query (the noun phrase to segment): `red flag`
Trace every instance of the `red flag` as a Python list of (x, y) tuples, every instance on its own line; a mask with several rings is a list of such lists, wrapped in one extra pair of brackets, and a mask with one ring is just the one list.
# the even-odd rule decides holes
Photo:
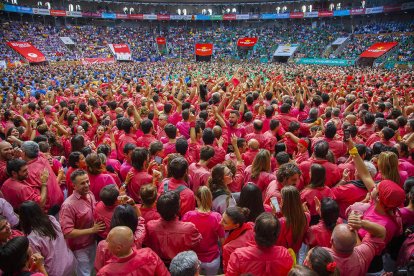
[(30, 62), (35, 63), (42, 62), (46, 61), (46, 59), (43, 53), (42, 53), (35, 47), (30, 43), (28, 42), (23, 42), (19, 41), (17, 42), (7, 42), (7, 45), (17, 52)]
[(239, 38), (237, 44), (238, 46), (245, 47), (252, 47), (257, 43), (258, 39), (257, 37), (246, 37), (244, 38)]
[(360, 57), (375, 58), (377, 58), (383, 55), (389, 51), (397, 45), (398, 45), (398, 42), (382, 42), (380, 43), (376, 43), (372, 45), (365, 51), (360, 55)]
[(157, 44), (161, 45), (165, 45), (166, 44), (166, 40), (165, 37), (157, 37), (156, 40)]
[(195, 51), (196, 55), (201, 56), (211, 56), (213, 52), (213, 44), (210, 43), (200, 44), (199, 43), (195, 45)]

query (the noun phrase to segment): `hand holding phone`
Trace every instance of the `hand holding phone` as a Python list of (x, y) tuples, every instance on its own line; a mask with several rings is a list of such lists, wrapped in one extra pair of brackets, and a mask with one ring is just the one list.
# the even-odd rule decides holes
[(276, 213), (280, 213), (280, 207), (278, 201), (276, 197), (272, 197), (270, 200), (272, 205), (274, 208), (276, 212)]

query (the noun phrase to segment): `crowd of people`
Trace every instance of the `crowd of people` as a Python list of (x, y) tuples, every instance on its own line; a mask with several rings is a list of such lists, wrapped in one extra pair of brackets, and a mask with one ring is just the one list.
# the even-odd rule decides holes
[[(158, 61), (161, 57), (188, 60), (194, 60), (194, 43), (214, 43), (213, 59), (218, 61), (229, 60), (247, 59), (259, 61), (261, 57), (272, 61), (273, 54), (280, 44), (299, 44), (295, 57), (329, 57), (328, 46), (337, 38), (350, 36), (351, 32), (345, 30), (342, 24), (333, 24), (322, 21), (315, 25), (282, 21), (262, 24), (239, 24), (231, 25), (215, 24), (208, 26), (194, 24), (172, 25), (166, 24), (152, 25), (142, 24), (110, 27), (106, 26), (89, 25), (73, 26), (69, 25), (59, 26), (51, 26), (33, 22), (17, 22), (3, 21), (0, 36), (0, 60), (7, 60), (13, 62), (22, 58), (5, 44), (9, 41), (29, 41), (43, 52), (49, 61), (64, 60), (77, 60), (81, 58), (114, 57), (108, 45), (110, 43), (127, 43), (131, 50), (133, 59), (139, 61)], [(364, 24), (358, 25), (353, 36), (343, 50), (335, 56), (339, 58), (354, 60), (365, 50), (375, 42), (388, 41), (399, 41), (398, 49), (386, 58), (403, 62), (413, 61), (413, 24), (409, 22)], [(237, 40), (242, 37), (259, 37), (258, 43), (247, 56), (241, 56), (237, 47)], [(159, 51), (155, 39), (160, 36), (165, 37), (167, 42), (165, 52)], [(76, 45), (65, 45), (59, 37), (70, 37)]]
[(413, 271), (414, 237), (414, 75), (412, 71), (365, 68), (337, 68), (316, 66), (218, 62), (202, 63), (138, 62), (79, 67), (75, 65), (44, 65), (8, 69), (0, 72), (1, 105), (0, 114), (0, 269), (4, 275), (122, 275), (357, 275)]

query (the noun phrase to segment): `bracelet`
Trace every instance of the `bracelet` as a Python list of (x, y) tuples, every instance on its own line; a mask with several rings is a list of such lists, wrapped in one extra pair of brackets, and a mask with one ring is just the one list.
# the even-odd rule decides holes
[(358, 151), (356, 147), (353, 147), (353, 148), (349, 150), (349, 154), (353, 157), (356, 157), (354, 156), (358, 155)]

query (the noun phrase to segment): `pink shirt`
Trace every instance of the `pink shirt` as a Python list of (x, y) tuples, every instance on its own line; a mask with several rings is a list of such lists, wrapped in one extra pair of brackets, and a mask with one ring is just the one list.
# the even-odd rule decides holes
[(224, 238), (224, 229), (220, 223), (221, 219), (221, 215), (219, 213), (215, 212), (202, 213), (197, 210), (187, 212), (182, 218), (182, 221), (188, 222), (192, 222), (201, 234), (202, 239), (198, 246), (194, 250), (197, 254), (198, 257), (201, 262), (211, 262), (219, 256), (220, 252), (219, 253), (218, 241), (220, 238)]
[[(63, 234), (66, 235), (70, 233), (75, 229), (86, 229), (90, 228), (94, 225), (93, 210), (96, 203), (95, 199), (92, 193), (90, 191), (86, 196), (82, 196), (75, 190), (72, 195), (67, 198), (63, 204), (60, 213), (60, 222)], [(95, 242), (95, 238), (93, 234), (91, 235), (86, 235), (76, 238), (68, 238), (67, 241), (69, 247), (72, 251), (81, 249), (85, 248), (89, 246)]]
[(193, 223), (179, 221), (178, 218), (171, 221), (166, 221), (162, 219), (150, 221), (146, 225), (147, 233), (148, 233), (144, 243), (145, 244), (157, 253), (164, 262), (168, 263), (180, 252), (190, 250), (195, 250), (203, 238)]
[(307, 161), (303, 162), (299, 165), (299, 167), (302, 172), (303, 182), (304, 180), (305, 185), (309, 184), (310, 182), (310, 169), (311, 165), (315, 163), (321, 165), (325, 168), (326, 172), (326, 178), (325, 185), (329, 187), (333, 186), (340, 181), (341, 177), (342, 177), (341, 172), (337, 165), (329, 162), (330, 161), (319, 159), (311, 158)]
[[(308, 245), (310, 249), (316, 246), (327, 247), (331, 247), (331, 239), (332, 231), (327, 228), (326, 228), (325, 224), (322, 219), (321, 219), (318, 224), (310, 226), (305, 236), (304, 243)], [(337, 224), (341, 224), (343, 219), (339, 218), (338, 217)]]
[(277, 139), (275, 135), (273, 134), (271, 130), (267, 130), (269, 131), (264, 132), (263, 136), (264, 140), (264, 144), (263, 147), (271, 152), (272, 152), (275, 150), (275, 146), (277, 143)]
[(244, 181), (246, 185), (249, 182), (251, 182), (258, 186), (262, 192), (264, 198), (268, 185), (274, 180), (276, 180), (276, 176), (274, 174), (262, 171), (257, 178), (252, 179), (251, 172), (252, 166), (249, 166), (245, 169), (244, 174), (245, 176)]
[(294, 263), (293, 258), (285, 247), (277, 246), (273, 246), (269, 248), (263, 248), (255, 244), (250, 246), (237, 249), (231, 254), (227, 269), (226, 275), (232, 276), (248, 274), (251, 275), (265, 275), (284, 276), (288, 274)]
[(191, 177), (192, 181), (191, 185), (193, 192), (197, 192), (198, 188), (207, 184), (207, 181), (211, 174), (210, 170), (205, 166), (203, 166), (197, 163), (193, 163), (189, 165), (188, 172)]
[(346, 212), (347, 208), (356, 202), (362, 201), (366, 196), (367, 192), (367, 190), (362, 188), (360, 188), (351, 183), (347, 183), (349, 184), (339, 185), (332, 188), (332, 191), (339, 206), (340, 212), (340, 217), (346, 219), (347, 219)]
[(134, 250), (130, 256), (124, 258), (112, 257), (108, 262), (108, 264), (103, 267), (98, 271), (97, 276), (105, 276), (134, 275), (147, 275), (162, 276), (166, 276), (171, 275), (162, 261), (155, 252), (148, 248), (144, 249)]
[(160, 214), (157, 211), (156, 206), (154, 206), (151, 208), (146, 208), (141, 205), (140, 208), (141, 214), (144, 219), (145, 219), (145, 223), (147, 223), (152, 220), (156, 220), (161, 218)]
[(48, 273), (48, 275), (55, 276), (68, 276), (72, 275), (75, 271), (76, 265), (76, 261), (74, 256), (72, 252), (68, 247), (66, 243), (60, 226), (55, 217), (49, 216), (50, 220), (54, 226), (57, 234), (57, 239), (52, 239), (41, 234), (36, 231), (32, 231), (27, 237), (30, 243), (30, 246), (34, 252), (39, 252), (44, 258), (44, 262), (46, 270)]
[(253, 162), (255, 157), (259, 151), (260, 150), (253, 150), (249, 149), (249, 150), (242, 154), (242, 158), (246, 166), (250, 166)]
[(120, 168), (120, 172), (121, 180), (124, 181), (125, 181), (126, 177), (128, 173), (132, 167), (132, 165), (125, 161), (124, 161), (121, 166)]
[(375, 256), (381, 252), (384, 247), (384, 243), (382, 239), (373, 237), (369, 234), (365, 236), (360, 245), (356, 246), (351, 254), (342, 254), (337, 252), (333, 249), (329, 248), (324, 249), (328, 250), (334, 259), (341, 275), (364, 276), (367, 272), (372, 260)]
[(401, 216), (404, 227), (405, 227), (409, 226), (414, 225), (414, 211), (411, 210), (406, 207), (399, 209)]
[(284, 217), (283, 217), (279, 219), (281, 227), (277, 242), (276, 244), (280, 246), (283, 246), (287, 248), (291, 248), (297, 253), (298, 253), (301, 246), (310, 223), (310, 214), (306, 212), (303, 214), (306, 216), (307, 224), (305, 227), (304, 231), (302, 236), (295, 240), (294, 241), (293, 236), (292, 229), (287, 226), (286, 218)]
[(151, 143), (158, 140), (152, 135), (150, 134), (144, 134), (144, 135), (138, 138), (136, 143), (138, 147), (143, 147), (148, 149)]
[(168, 142), (163, 145), (164, 151), (165, 156), (167, 156), (167, 155), (172, 153), (176, 153), (176, 145), (175, 141), (174, 143), (168, 141)]
[(113, 177), (108, 174), (102, 173), (95, 175), (88, 173), (90, 184), (90, 189), (94, 195), (97, 201), (101, 201), (99, 194), (102, 188), (108, 185), (112, 184), (116, 184), (115, 179), (114, 181)]
[(190, 137), (190, 123), (188, 122), (180, 121), (182, 122), (178, 122), (176, 126), (181, 135), (184, 136), (185, 139), (189, 139)]
[[(184, 190), (180, 192), (180, 210), (179, 214), (181, 218), (186, 212), (191, 211), (195, 209), (195, 198), (194, 193), (191, 189), (187, 188), (184, 189)], [(164, 192), (164, 187), (166, 182), (167, 183), (168, 181), (168, 191), (176, 190), (179, 186), (184, 186), (188, 187), (187, 183), (181, 180), (177, 180), (173, 178), (168, 178), (170, 179), (164, 179), (159, 187), (158, 192), (159, 195)]]
[(118, 158), (119, 160), (123, 160), (125, 155), (124, 155), (123, 151), (126, 144), (130, 143), (134, 145), (137, 145), (136, 140), (136, 136), (133, 134), (122, 134), (119, 138), (117, 142), (117, 148)]

